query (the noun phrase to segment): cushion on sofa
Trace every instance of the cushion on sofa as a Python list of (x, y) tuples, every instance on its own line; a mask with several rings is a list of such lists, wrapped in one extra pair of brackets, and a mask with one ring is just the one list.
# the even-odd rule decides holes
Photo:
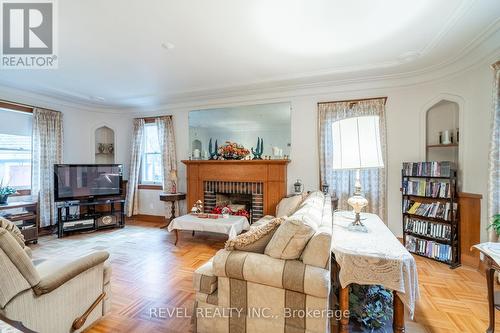
[(23, 249), (25, 246), (25, 240), (23, 235), (17, 226), (12, 222), (2, 217), (0, 217), (0, 228), (6, 229), (15, 239), (19, 244)]
[(248, 232), (241, 234), (234, 238), (229, 240), (225, 244), (225, 250), (236, 250), (248, 252), (260, 253), (264, 253), (264, 250), (278, 228), (283, 222), (285, 218), (275, 218), (265, 221), (256, 227), (252, 227)]
[(269, 256), (280, 259), (298, 259), (310, 238), (314, 235), (315, 231), (314, 226), (303, 222), (302, 220), (295, 219), (292, 217), (288, 217), (276, 231), (266, 247), (264, 253)]
[(323, 193), (319, 192), (312, 192), (304, 201), (293, 215), (287, 218), (285, 222), (278, 228), (272, 238), (267, 245), (264, 253), (272, 257), (282, 259), (298, 259), (301, 255), (311, 237), (315, 234), (321, 223), (323, 216), (324, 203), (325, 199)]
[(303, 199), (302, 195), (295, 195), (291, 197), (284, 198), (279, 202), (276, 208), (276, 217), (291, 216), (297, 210), (301, 203), (302, 203)]

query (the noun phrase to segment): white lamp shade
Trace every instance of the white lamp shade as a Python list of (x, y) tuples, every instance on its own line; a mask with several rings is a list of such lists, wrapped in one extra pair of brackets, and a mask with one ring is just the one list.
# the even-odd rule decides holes
[(337, 121), (332, 124), (333, 148), (333, 169), (348, 169), (371, 168), (378, 168), (384, 166), (383, 162), (381, 145), (380, 141), (379, 116), (361, 116)]

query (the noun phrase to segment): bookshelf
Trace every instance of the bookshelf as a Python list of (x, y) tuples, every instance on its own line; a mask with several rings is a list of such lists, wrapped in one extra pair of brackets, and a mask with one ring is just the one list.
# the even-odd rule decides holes
[(401, 189), (402, 193), (403, 241), (408, 251), (414, 254), (426, 257), (450, 265), (450, 268), (460, 267), (460, 252), (459, 219), (457, 199), (457, 174), (455, 162), (443, 162), (405, 162), (401, 171), (402, 179)]

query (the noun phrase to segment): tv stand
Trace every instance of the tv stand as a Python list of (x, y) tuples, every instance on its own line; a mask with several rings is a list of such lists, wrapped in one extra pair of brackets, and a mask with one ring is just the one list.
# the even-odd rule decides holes
[[(110, 198), (79, 200), (56, 202), (58, 225), (58, 238), (64, 237), (65, 233), (81, 231), (91, 231), (108, 228), (113, 228), (117, 227), (122, 228), (125, 226), (125, 220), (124, 205), (125, 201), (123, 197), (117, 198)], [(79, 214), (71, 214), (70, 208), (79, 207)], [(63, 215), (63, 209), (65, 214)]]

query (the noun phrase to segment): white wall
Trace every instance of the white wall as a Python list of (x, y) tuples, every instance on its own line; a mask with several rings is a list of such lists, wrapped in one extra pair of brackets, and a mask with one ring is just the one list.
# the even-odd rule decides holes
[[(292, 161), (288, 168), (288, 187), (291, 192), (294, 180), (300, 178), (304, 183), (306, 190), (314, 190), (319, 188), (319, 167), (317, 125), (317, 103), (321, 101), (329, 101), (384, 96), (388, 97), (386, 108), (387, 115), (388, 169), (388, 226), (398, 236), (402, 236), (400, 181), (400, 170), (402, 162), (425, 160), (426, 135), (425, 130), (425, 112), (433, 105), (443, 99), (454, 101), (460, 106), (460, 151), (460, 162), (463, 172), (462, 191), (483, 194), (481, 239), (486, 240), (486, 213), (488, 154), (491, 107), (492, 73), (489, 67), (490, 62), (484, 62), (458, 74), (451, 75), (445, 78), (417, 84), (403, 84), (399, 87), (389, 87), (386, 81), (339, 85), (317, 89), (264, 94), (251, 97), (243, 96), (203, 102), (189, 106), (184, 106), (138, 114), (170, 114), (174, 116), (179, 174), (179, 190), (185, 191), (185, 166), (179, 161), (187, 158), (190, 147), (188, 129), (188, 112), (195, 109), (230, 106), (266, 102), (292, 102), (291, 125), (292, 129), (291, 148)], [(163, 212), (163, 206), (152, 201), (158, 194), (154, 193), (141, 208), (159, 215)]]

